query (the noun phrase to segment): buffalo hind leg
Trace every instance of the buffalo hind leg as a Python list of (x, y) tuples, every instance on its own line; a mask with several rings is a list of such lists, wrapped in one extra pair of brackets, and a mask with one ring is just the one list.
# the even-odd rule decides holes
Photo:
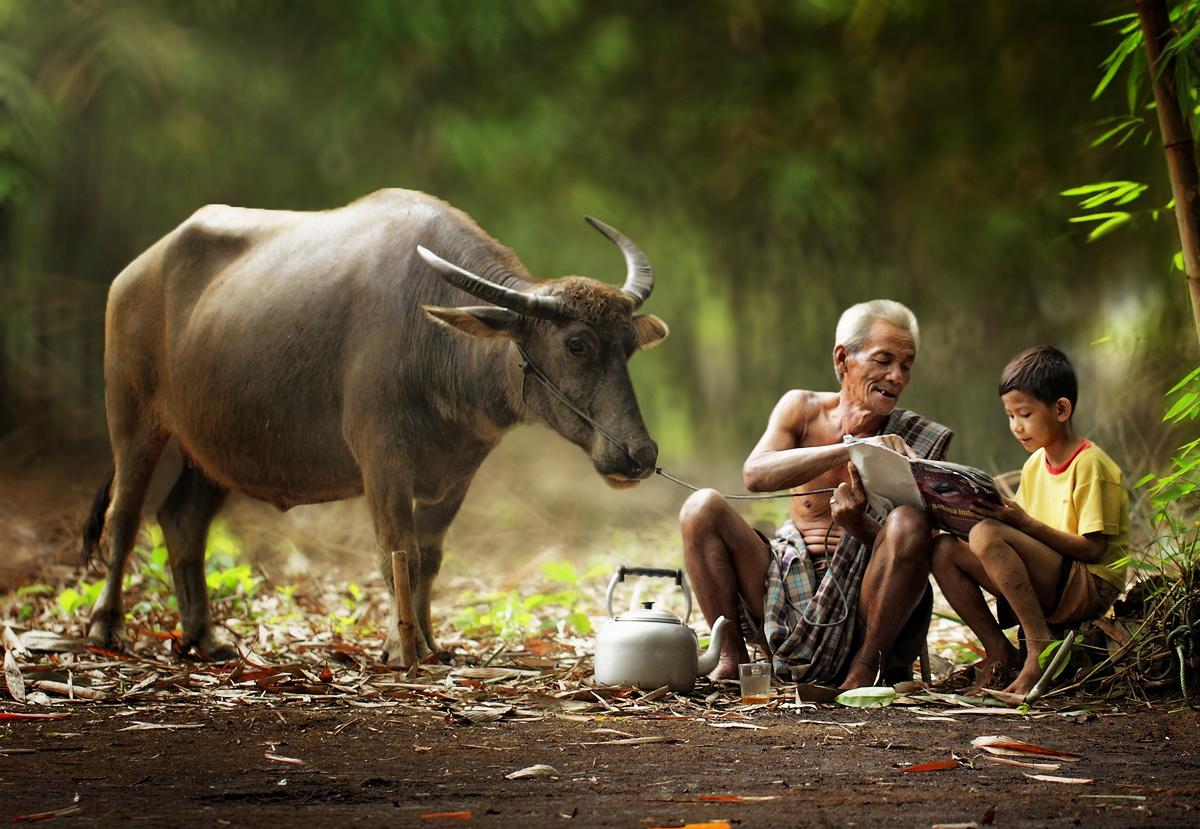
[(124, 568), (137, 536), (146, 493), (157, 462), (166, 442), (166, 436), (148, 424), (137, 424), (127, 431), (119, 420), (111, 427), (115, 467), (111, 500), (105, 520), (105, 529), (108, 535), (109, 561), (104, 587), (90, 614), (86, 639), (93, 644), (108, 648), (117, 644), (119, 630), (123, 620), (122, 585)]
[(213, 627), (205, 574), (205, 552), (209, 525), (228, 495), (227, 491), (208, 480), (203, 473), (192, 467), (185, 467), (158, 513), (158, 517), (169, 554), (182, 631), (182, 645), (185, 651), (192, 648), (202, 658), (218, 660), (236, 659), (239, 655), (236, 647), (223, 636), (218, 636)]
[(434, 638), (431, 615), (431, 594), (433, 583), (440, 569), (446, 532), (461, 506), (471, 480), (467, 478), (455, 487), (440, 500), (435, 502), (416, 502), (414, 512), (416, 533), (420, 551), (420, 579), (414, 583), (414, 609), (418, 625), (431, 651), (437, 653), (441, 650)]

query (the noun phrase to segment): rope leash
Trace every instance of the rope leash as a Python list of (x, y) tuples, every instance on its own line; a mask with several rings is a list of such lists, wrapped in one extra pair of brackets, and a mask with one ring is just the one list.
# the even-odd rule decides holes
[[(623, 441), (614, 435), (570, 400), (544, 372), (534, 363), (522, 346), (518, 343), (514, 343), (522, 359), (520, 366), (526, 376), (531, 375), (567, 408), (591, 426), (620, 450), (635, 465), (640, 466), (639, 462), (631, 456)], [(790, 492), (759, 494), (735, 494), (719, 493), (723, 498), (735, 500), (760, 500), (799, 497), (816, 494), (835, 492), (836, 488), (830, 487), (797, 492)], [(660, 465), (654, 468), (655, 474), (694, 492), (702, 488), (689, 483), (667, 472)]]
[[(520, 343), (514, 343), (522, 359), (520, 366), (525, 378), (531, 374), (566, 407), (620, 449), (637, 468), (641, 464), (630, 454), (624, 443), (571, 401), (557, 386), (532, 360)], [(799, 612), (804, 621), (814, 627), (836, 627), (844, 624), (849, 614), (849, 606), (845, 590), (829, 570), (827, 561), (826, 573), (822, 578), (829, 577), (838, 591), (843, 610), (841, 618), (832, 622), (819, 622), (809, 619), (807, 612), (808, 603), (803, 607), (798, 607), (785, 596), (785, 600), (792, 609)], [(835, 486), (797, 492), (757, 494), (734, 494), (718, 493), (724, 498), (732, 500), (751, 500), (789, 498), (836, 492)], [(694, 492), (700, 488), (666, 472), (660, 465), (654, 468), (655, 474)], [(832, 521), (826, 531), (823, 545), (827, 551), (833, 527)]]

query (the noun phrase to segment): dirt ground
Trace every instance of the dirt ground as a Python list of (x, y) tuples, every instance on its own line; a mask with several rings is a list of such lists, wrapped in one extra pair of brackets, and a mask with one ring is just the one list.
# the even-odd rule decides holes
[[(928, 723), (896, 709), (860, 710), (830, 707), (758, 713), (747, 722), (763, 728), (716, 728), (696, 720), (600, 719), (457, 725), (429, 713), (336, 707), (253, 707), (237, 712), (184, 705), (150, 712), (122, 706), (80, 705), (65, 719), (4, 723), (0, 733), (0, 821), (75, 807), (79, 811), (51, 818), (64, 825), (248, 826), (271, 825), (423, 825), (651, 827), (722, 821), (734, 826), (920, 826), (977, 821), (994, 805), (996, 826), (1195, 826), (1200, 820), (1200, 731), (1196, 713), (1144, 709), (1038, 719), (966, 716)], [(1094, 779), (1088, 786), (1029, 780), (1024, 768), (991, 764), (970, 746), (973, 737), (997, 733), (1084, 755), (1054, 774)], [(953, 757), (964, 761), (958, 769), (908, 774), (897, 766)], [(561, 776), (508, 780), (506, 775), (535, 764), (551, 765)], [(670, 742), (595, 746), (623, 736), (675, 738)], [(716, 794), (765, 799), (734, 803), (708, 799)]]
[[(238, 703), (170, 693), (173, 675), (197, 669), (144, 660), (143, 671), (161, 674), (155, 703), (54, 701), (52, 705), (22, 707), (0, 702), (0, 821), (49, 820), (55, 825), (158, 826), (428, 825), (674, 827), (707, 822), (747, 827), (971, 824), (995, 807), (994, 826), (1192, 826), (1200, 824), (1200, 716), (1169, 702), (1150, 708), (1127, 699), (1117, 708), (1083, 714), (976, 715), (945, 708), (922, 714), (898, 706), (870, 711), (831, 706), (749, 711), (739, 720), (722, 701), (722, 718), (704, 717), (704, 687), (690, 704), (628, 714), (618, 709), (474, 724), (437, 705), (362, 707), (361, 697), (297, 699), (281, 693)], [(35, 579), (69, 584), (79, 522), (92, 487), (42, 475), (0, 475), (10, 486), (0, 487), (0, 579), (6, 591)], [(970, 742), (995, 733), (1082, 755), (1081, 761), (1050, 772), (991, 762)], [(321, 524), (323, 546), (333, 551), (369, 546), (358, 536), (341, 536), (364, 522), (338, 515)], [(959, 768), (906, 773), (904, 766), (953, 758), (961, 760)], [(558, 775), (507, 780), (506, 775), (537, 764), (551, 765)], [(1094, 781), (1081, 785), (1033, 780), (1025, 774), (1044, 773)], [(57, 719), (6, 720), (2, 712), (67, 714)], [(282, 532), (299, 533), (310, 549), (304, 515)], [(132, 668), (110, 667), (101, 679), (114, 681)], [(538, 523), (523, 513), (514, 526), (525, 528)], [(122, 687), (141, 679), (135, 670)]]

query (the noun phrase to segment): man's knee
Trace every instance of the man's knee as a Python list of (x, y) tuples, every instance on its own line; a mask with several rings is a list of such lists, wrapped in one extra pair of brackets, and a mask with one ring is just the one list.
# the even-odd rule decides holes
[(910, 562), (920, 562), (927, 566), (930, 560), (931, 544), (931, 533), (928, 519), (922, 511), (914, 507), (904, 505), (892, 510), (886, 518), (881, 531), (893, 556), (897, 561)]
[(906, 539), (912, 538), (929, 539), (930, 525), (924, 512), (918, 508), (906, 505), (902, 505), (889, 512), (884, 523), (884, 531), (895, 534)]
[(715, 528), (719, 515), (729, 506), (721, 494), (713, 489), (706, 488), (697, 491), (687, 498), (682, 507), (679, 516), (681, 530), (685, 537), (711, 531)]

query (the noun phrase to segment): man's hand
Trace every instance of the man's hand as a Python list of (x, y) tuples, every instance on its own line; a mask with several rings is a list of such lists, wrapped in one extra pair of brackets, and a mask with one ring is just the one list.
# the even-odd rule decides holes
[(1001, 505), (983, 501), (974, 505), (974, 512), (984, 518), (988, 518), (999, 521), (1027, 533), (1031, 518), (1018, 503), (1011, 499), (1001, 496)]
[(858, 472), (851, 462), (847, 466), (850, 479), (849, 483), (844, 482), (839, 485), (830, 500), (831, 520), (852, 535), (865, 543), (870, 544), (874, 539), (875, 534), (872, 530), (872, 523), (866, 516), (867, 497)]
[(884, 434), (860, 439), (861, 442), (879, 446), (890, 449), (909, 458), (918, 458), (919, 456), (899, 435), (893, 434)]

